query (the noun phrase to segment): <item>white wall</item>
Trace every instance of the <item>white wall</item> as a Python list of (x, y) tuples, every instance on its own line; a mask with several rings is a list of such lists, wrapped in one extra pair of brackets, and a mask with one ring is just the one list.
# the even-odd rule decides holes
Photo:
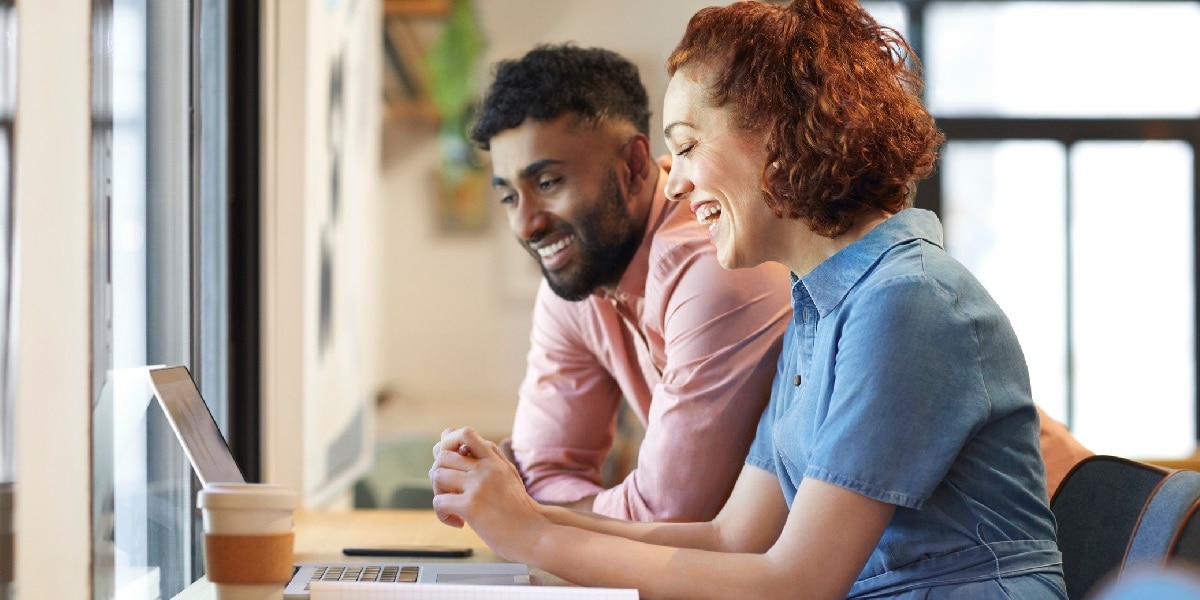
[[(532, 300), (540, 275), (512, 238), (499, 207), (489, 199), (491, 228), (478, 237), (450, 237), (437, 233), (434, 206), (437, 147), (430, 128), (394, 124), (385, 128), (382, 171), (381, 246), (383, 254), (380, 289), (385, 307), (381, 325), (379, 362), (382, 381), (396, 392), (396, 406), (405, 413), (398, 434), (435, 434), (445, 427), (469, 424), (495, 436), (508, 433), (527, 352)], [(480, 94), (490, 78), (490, 65), (498, 59), (519, 57), (538, 43), (574, 42), (581, 46), (600, 46), (619, 52), (638, 65), (650, 96), (652, 116), (650, 137), (655, 154), (666, 152), (660, 133), (662, 97), (667, 81), (663, 65), (695, 10), (718, 2), (702, 0), (645, 1), (475, 0), (476, 15), (487, 44), (481, 70)]]
[[(378, 312), (376, 223), (379, 143), (380, 7), (378, 0), (264, 0), (263, 229), (263, 414), (264, 479), (296, 488), (304, 505), (315, 506), (341, 500), (350, 484), (369, 467), (374, 447), (372, 414), (378, 382), (375, 354)], [(321, 326), (323, 248), (330, 258), (328, 327)], [(351, 465), (331, 460), (340, 435), (349, 432)], [(335, 101), (337, 63), (341, 62), (341, 111), (331, 110)], [(335, 171), (339, 171), (337, 202), (333, 202)]]
[[(15, 142), (15, 198), (20, 198), (15, 220), (16, 320), (17, 325), (16, 372), (17, 489), (16, 500), (16, 579), (24, 590), (20, 598), (90, 598), (90, 426), (91, 422), (90, 287), (91, 202), (90, 197), (90, 3), (79, 0), (41, 0), (21, 3), (18, 12), (18, 72), (17, 127)], [(28, 32), (55, 32), (51, 35), (33, 35)]]

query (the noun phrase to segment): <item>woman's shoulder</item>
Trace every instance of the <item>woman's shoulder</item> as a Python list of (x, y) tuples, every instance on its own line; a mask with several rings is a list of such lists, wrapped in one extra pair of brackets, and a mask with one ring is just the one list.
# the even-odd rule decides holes
[(881, 256), (877, 263), (869, 269), (847, 296), (860, 301), (895, 295), (912, 298), (926, 297), (927, 301), (953, 302), (962, 287), (973, 279), (962, 265), (950, 257), (942, 248), (925, 240), (915, 239), (897, 245)]

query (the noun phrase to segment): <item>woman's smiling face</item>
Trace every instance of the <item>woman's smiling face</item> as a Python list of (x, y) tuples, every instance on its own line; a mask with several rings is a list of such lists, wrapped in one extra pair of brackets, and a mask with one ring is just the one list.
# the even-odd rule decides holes
[(781, 221), (766, 206), (760, 180), (767, 154), (764, 134), (744, 131), (736, 127), (731, 110), (726, 107), (713, 107), (708, 97), (708, 86), (696, 77), (699, 68), (683, 67), (674, 74), (667, 88), (664, 103), (665, 140), (673, 159), (666, 188), (668, 198), (687, 203), (701, 224), (707, 226), (721, 265), (727, 269), (752, 267), (768, 260), (780, 260), (776, 253)]

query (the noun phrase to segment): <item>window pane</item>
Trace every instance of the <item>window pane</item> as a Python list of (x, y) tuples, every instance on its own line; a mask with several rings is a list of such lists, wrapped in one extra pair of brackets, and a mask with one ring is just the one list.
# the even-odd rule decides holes
[(94, 597), (171, 598), (196, 578), (195, 526), (193, 475), (173, 433), (146, 386), (146, 364), (191, 364), (193, 249), (191, 179), (191, 4), (185, 0), (116, 0), (110, 4), (98, 0), (93, 85), (99, 115), (94, 122), (94, 273), (109, 275), (95, 278), (93, 313), (95, 328), (94, 361), (100, 387), (93, 413)]
[(927, 68), (929, 105), (934, 114), (987, 116), (1188, 117), (1200, 115), (1200, 78), (1192, 75), (1200, 70), (1195, 47), (1196, 31), (1200, 31), (1200, 3), (1196, 2), (933, 2), (927, 12), (925, 63)]
[(1053, 416), (1064, 421), (1066, 416), (1065, 213), (1065, 151), (1059, 143), (1042, 141), (1009, 141), (1005, 142), (951, 142), (945, 147), (941, 167), (944, 196), (942, 211), (948, 252), (970, 269), (986, 287), (1012, 322), (1029, 365), (1034, 400)]
[(200, 51), (199, 61), (201, 85), (199, 89), (200, 114), (204, 115), (199, 124), (200, 172), (196, 174), (199, 178), (199, 275), (200, 320), (198, 332), (200, 356), (196, 377), (212, 413), (226, 438), (230, 439), (226, 409), (228, 349), (229, 343), (227, 306), (229, 249), (227, 186), (227, 100), (229, 89), (225, 78), (228, 70), (227, 34), (225, 28), (229, 15), (224, 0), (201, 0)]
[(1183, 457), (1195, 450), (1194, 303), (1192, 216), (1193, 149), (1183, 142), (1161, 142), (1079, 143), (1072, 154), (1073, 290), (1072, 312), (1075, 332), (1076, 435), (1097, 452), (1142, 457)]
[(876, 21), (883, 25), (893, 28), (903, 36), (908, 42), (907, 24), (907, 11), (901, 3), (892, 1), (872, 1), (868, 0), (861, 3), (864, 9), (868, 11)]
[(10, 320), (10, 299), (15, 291), (12, 286), (12, 168), (11, 161), (13, 112), (16, 96), (16, 15), (11, 0), (0, 0), (0, 600), (6, 600), (15, 597), (15, 586), (12, 581), (15, 566), (13, 524), (13, 500), (16, 477), (14, 398), (12, 391), (13, 385), (10, 375), (14, 361), (11, 350), (16, 347)]

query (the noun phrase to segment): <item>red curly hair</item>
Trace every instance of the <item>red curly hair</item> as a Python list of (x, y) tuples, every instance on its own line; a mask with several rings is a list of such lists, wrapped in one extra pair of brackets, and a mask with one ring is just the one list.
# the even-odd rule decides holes
[(911, 205), (915, 182), (931, 174), (943, 138), (921, 100), (919, 66), (909, 46), (895, 30), (880, 25), (854, 0), (793, 0), (788, 6), (749, 1), (702, 9), (691, 18), (683, 37), (666, 62), (669, 76), (686, 66), (708, 67), (710, 100), (717, 107), (730, 106), (738, 128), (765, 132), (768, 155), (760, 180), (768, 206), (776, 216), (804, 220), (819, 235), (834, 237), (846, 231), (858, 215), (872, 207), (895, 213)]

